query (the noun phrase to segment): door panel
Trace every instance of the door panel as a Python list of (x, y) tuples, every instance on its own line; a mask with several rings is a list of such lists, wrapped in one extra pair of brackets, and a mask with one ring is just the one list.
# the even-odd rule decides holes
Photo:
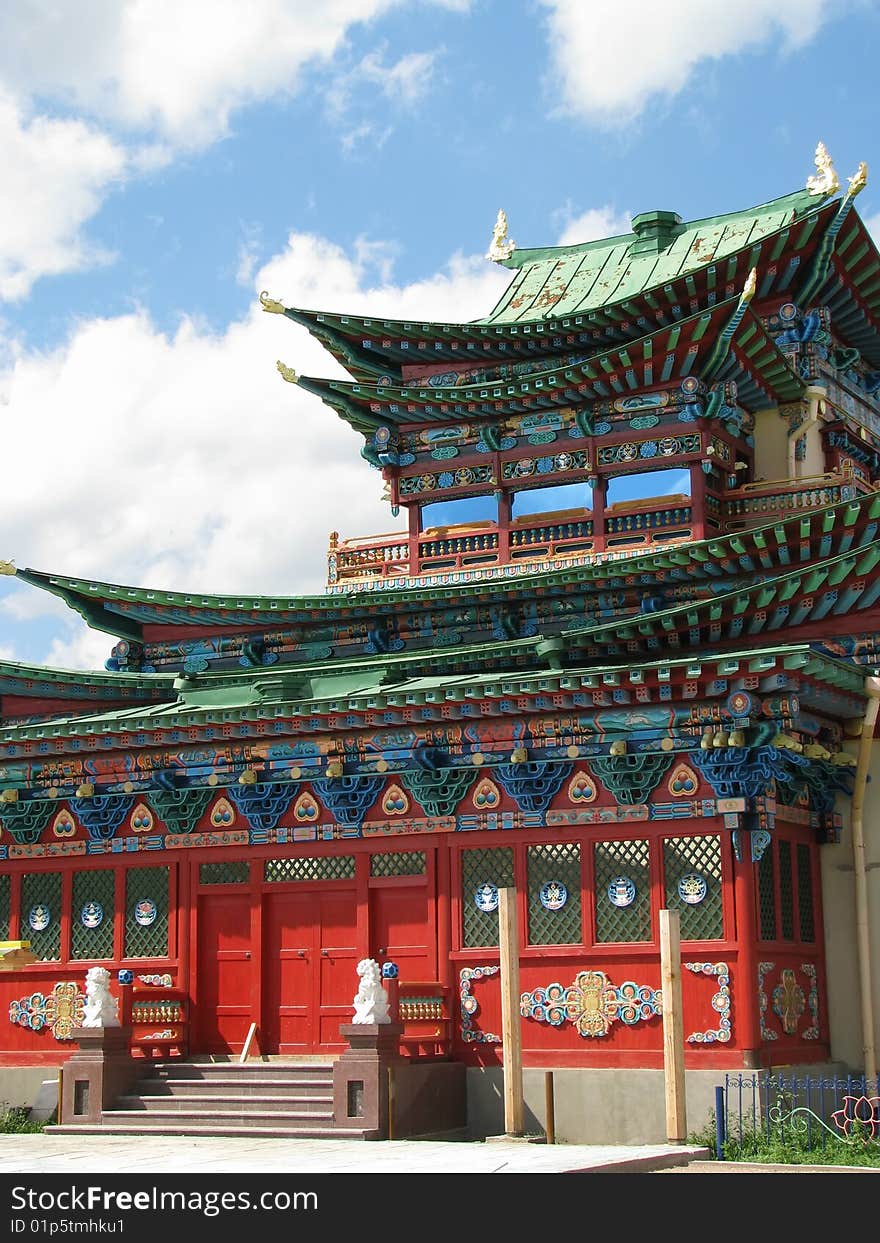
[(199, 997), (196, 1016), (195, 1049), (201, 1052), (241, 1051), (250, 1025), (255, 964), (251, 958), (251, 899), (248, 893), (212, 893), (200, 895), (198, 903), (198, 975)]
[(319, 918), (318, 993), (318, 1022), (317, 1045), (327, 1050), (342, 1049), (345, 1045), (339, 1034), (340, 1024), (350, 1022), (353, 1016), (353, 999), (358, 987), (356, 968), (358, 958), (356, 920), (356, 902), (354, 890), (338, 892), (325, 892), (318, 895)]
[(305, 894), (264, 892), (263, 908), (265, 920), (263, 938), (265, 993), (264, 1002), (265, 1014), (263, 1026), (267, 1053), (306, 1053), (312, 1051), (312, 1018), (314, 1011), (314, 971), (316, 951), (315, 902)]
[(380, 961), (390, 960), (398, 964), (401, 981), (427, 981), (435, 978), (433, 955), (434, 932), (429, 923), (428, 887), (424, 884), (408, 886), (376, 887), (370, 891), (371, 919), (371, 954)]

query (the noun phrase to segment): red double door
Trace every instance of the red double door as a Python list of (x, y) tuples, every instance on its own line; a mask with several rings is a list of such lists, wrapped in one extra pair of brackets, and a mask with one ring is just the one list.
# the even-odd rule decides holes
[(192, 1048), (197, 1052), (212, 1053), (241, 1050), (252, 1022), (258, 1024), (258, 1046), (261, 1053), (297, 1055), (341, 1050), (340, 1025), (351, 1020), (357, 983), (356, 964), (364, 955), (397, 961), (403, 978), (430, 979), (434, 937), (429, 922), (428, 888), (424, 883), (372, 888), (369, 893), (369, 946), (363, 945), (358, 933), (357, 888), (314, 886), (306, 893), (276, 886), (263, 888), (256, 903), (251, 889), (216, 886), (198, 893), (196, 1006)]

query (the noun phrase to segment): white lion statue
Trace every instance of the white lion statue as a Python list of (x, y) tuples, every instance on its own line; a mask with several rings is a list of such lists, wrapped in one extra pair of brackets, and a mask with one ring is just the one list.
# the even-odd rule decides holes
[(390, 1023), (388, 994), (381, 984), (381, 972), (378, 963), (372, 959), (363, 959), (357, 965), (357, 973), (360, 978), (358, 990), (354, 998), (354, 1016), (352, 1022), (356, 1024), (381, 1024)]
[(86, 973), (86, 996), (82, 1026), (87, 1028), (110, 1027), (120, 1027), (117, 1000), (109, 992), (110, 972), (104, 967), (92, 967)]

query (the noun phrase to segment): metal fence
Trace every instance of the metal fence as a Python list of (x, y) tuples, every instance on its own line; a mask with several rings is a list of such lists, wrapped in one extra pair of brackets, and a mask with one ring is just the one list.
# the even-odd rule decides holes
[(855, 1139), (880, 1142), (880, 1077), (869, 1081), (863, 1076), (801, 1076), (765, 1072), (748, 1075), (726, 1073), (724, 1085), (715, 1088), (716, 1158), (722, 1160), (734, 1151), (739, 1157), (775, 1144), (807, 1152), (825, 1150), (829, 1145)]

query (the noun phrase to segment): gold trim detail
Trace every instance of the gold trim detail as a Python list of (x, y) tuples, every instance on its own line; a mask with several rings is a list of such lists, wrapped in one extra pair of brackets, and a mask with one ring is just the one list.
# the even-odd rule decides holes
[(267, 291), (262, 291), (259, 295), (259, 299), (262, 305), (263, 310), (270, 313), (285, 314), (285, 308), (282, 303), (270, 297)]
[(276, 367), (283, 379), (287, 382), (293, 384), (298, 384), (298, 375), (294, 369), (285, 365), (281, 360), (276, 360)]
[(499, 262), (508, 259), (516, 248), (516, 243), (507, 237), (508, 227), (507, 215), (503, 209), (499, 209), (495, 224), (493, 228), (493, 234), (489, 249), (485, 257), (495, 262)]
[(805, 188), (813, 195), (829, 196), (837, 191), (840, 187), (840, 182), (829, 153), (823, 142), (819, 141), (815, 151), (815, 160), (816, 174), (807, 178)]

